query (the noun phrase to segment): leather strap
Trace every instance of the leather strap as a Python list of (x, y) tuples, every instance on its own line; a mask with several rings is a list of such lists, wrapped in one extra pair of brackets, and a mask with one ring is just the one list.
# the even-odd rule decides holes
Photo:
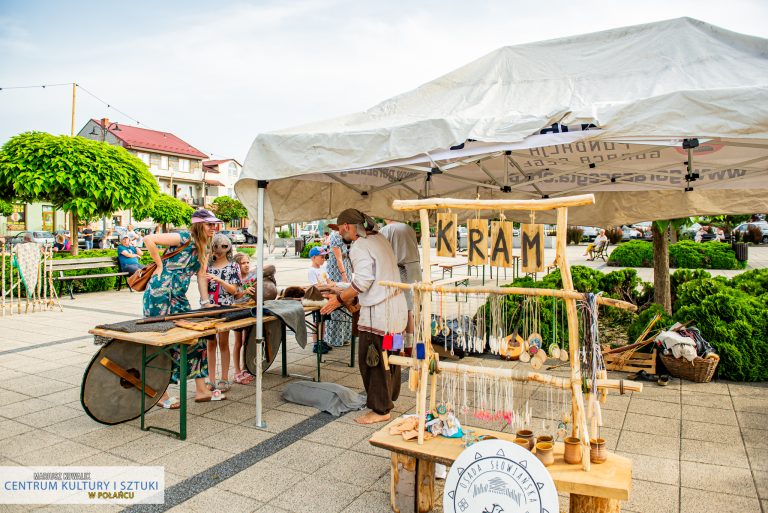
[(170, 258), (171, 258), (179, 253), (188, 246), (189, 246), (192, 241), (191, 239), (186, 242), (174, 250), (169, 253), (167, 249), (161, 257), (162, 260), (166, 260)]

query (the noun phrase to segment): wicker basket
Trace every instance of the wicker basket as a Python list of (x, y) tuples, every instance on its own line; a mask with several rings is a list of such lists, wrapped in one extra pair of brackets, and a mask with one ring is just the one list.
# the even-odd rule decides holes
[(710, 382), (714, 374), (719, 362), (719, 356), (712, 354), (707, 358), (696, 357), (691, 363), (684, 358), (675, 358), (670, 355), (661, 354), (660, 357), (663, 363), (671, 375), (678, 378), (683, 378), (695, 382), (701, 383)]

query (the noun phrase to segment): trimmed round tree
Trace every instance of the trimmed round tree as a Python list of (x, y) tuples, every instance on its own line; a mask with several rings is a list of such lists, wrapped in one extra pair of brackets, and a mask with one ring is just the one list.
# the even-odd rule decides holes
[(157, 223), (161, 224), (165, 233), (167, 230), (167, 225), (171, 224), (175, 226), (187, 226), (191, 221), (191, 217), (195, 210), (186, 203), (167, 194), (159, 194), (156, 198), (153, 204), (147, 207), (138, 207), (134, 209), (133, 214), (136, 219), (142, 219), (151, 218)]
[(248, 216), (247, 208), (238, 200), (227, 196), (221, 196), (214, 199), (212, 203), (212, 209), (218, 218), (228, 223), (230, 223), (235, 220), (239, 220)]
[(79, 137), (57, 136), (42, 132), (26, 132), (13, 137), (0, 149), (0, 198), (28, 203), (42, 201), (51, 202), (56, 208), (72, 214), (72, 253), (77, 254), (77, 219), (105, 216), (119, 210), (136, 208), (152, 204), (159, 191), (157, 183), (144, 163), (123, 148)]

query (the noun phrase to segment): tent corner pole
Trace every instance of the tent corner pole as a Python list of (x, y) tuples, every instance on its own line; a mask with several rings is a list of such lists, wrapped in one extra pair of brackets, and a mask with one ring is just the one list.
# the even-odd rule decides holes
[(265, 191), (268, 182), (263, 180), (258, 180), (257, 232), (257, 277), (258, 275), (256, 308), (257, 312), (256, 317), (256, 343), (257, 343), (256, 354), (256, 427), (264, 429), (266, 425), (262, 418), (262, 412), (263, 406), (262, 401), (263, 347), (264, 343), (263, 328), (263, 305), (264, 301), (263, 286), (264, 250), (264, 239), (265, 235), (264, 224), (264, 201)]

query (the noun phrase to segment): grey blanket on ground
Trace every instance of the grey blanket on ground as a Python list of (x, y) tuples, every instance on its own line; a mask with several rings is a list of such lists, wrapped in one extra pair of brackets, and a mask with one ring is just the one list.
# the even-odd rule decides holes
[[(307, 332), (304, 309), (301, 303), (297, 301), (275, 300), (264, 301), (264, 309), (273, 315), (278, 317), (294, 332), (297, 343), (303, 348), (307, 345)], [(252, 311), (252, 316), (257, 316), (255, 307)]]
[(366, 404), (366, 395), (357, 393), (350, 389), (335, 383), (302, 381), (288, 384), (282, 393), (282, 397), (287, 401), (316, 408), (329, 413), (337, 417), (349, 411), (363, 409)]

